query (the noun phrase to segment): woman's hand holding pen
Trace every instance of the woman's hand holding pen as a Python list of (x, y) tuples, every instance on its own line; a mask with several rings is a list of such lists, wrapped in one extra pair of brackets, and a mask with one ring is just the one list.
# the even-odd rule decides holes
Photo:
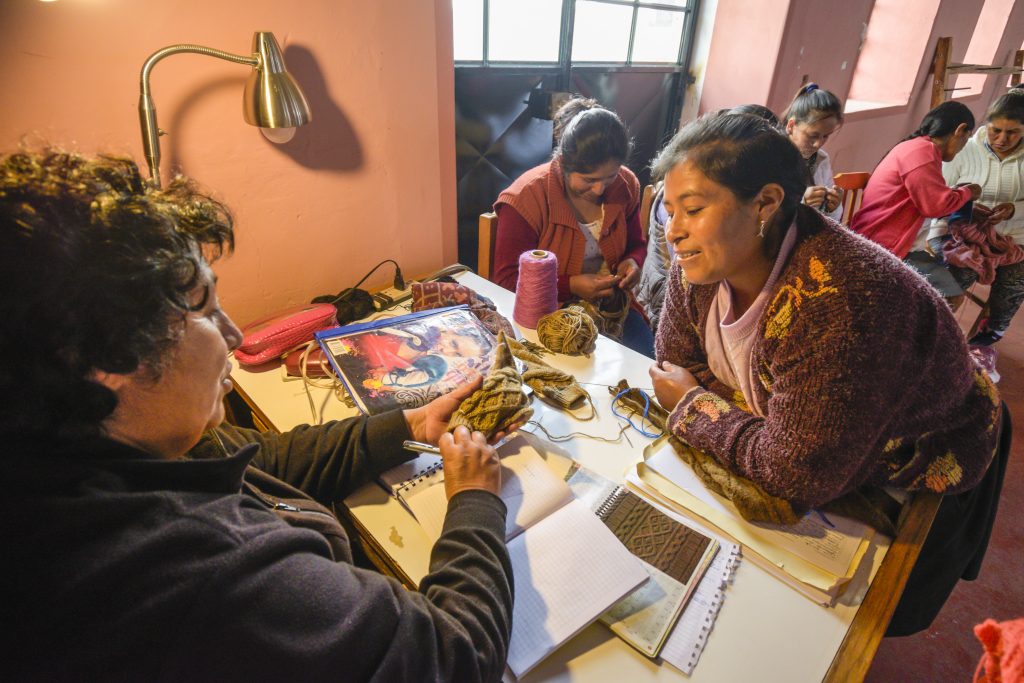
[(465, 426), (459, 426), (451, 433), (446, 433), (441, 436), (439, 444), (443, 461), (445, 493), (449, 500), (463, 490), (484, 490), (499, 495), (501, 488), (501, 466), (496, 450), (488, 444), (484, 435), (480, 432), (470, 432)]

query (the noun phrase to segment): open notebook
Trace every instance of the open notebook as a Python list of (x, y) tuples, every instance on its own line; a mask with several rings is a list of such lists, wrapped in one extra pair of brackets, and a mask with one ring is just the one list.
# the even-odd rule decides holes
[[(520, 436), (511, 440), (501, 448), (502, 474), (502, 498), (508, 508), (506, 536), (515, 582), (512, 635), (507, 664), (515, 676), (520, 677), (649, 578), (644, 565), (625, 548), (615, 535), (585, 504), (574, 497), (567, 484), (554, 473), (525, 438)], [(401, 497), (433, 542), (440, 536), (447, 507), (442, 473), (435, 472), (420, 480), (414, 491), (407, 487)]]

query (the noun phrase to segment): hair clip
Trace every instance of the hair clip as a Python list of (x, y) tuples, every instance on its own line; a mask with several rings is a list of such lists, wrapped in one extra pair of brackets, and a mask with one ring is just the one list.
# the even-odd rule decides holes
[(805, 85), (802, 94), (808, 94), (813, 91), (819, 89), (819, 86), (815, 83), (812, 82)]

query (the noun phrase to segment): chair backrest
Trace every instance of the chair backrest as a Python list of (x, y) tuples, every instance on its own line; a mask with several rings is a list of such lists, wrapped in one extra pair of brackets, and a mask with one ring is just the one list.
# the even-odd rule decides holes
[(497, 215), (493, 212), (487, 212), (480, 215), (478, 226), (478, 254), (477, 275), (489, 280), (493, 263), (495, 240), (497, 225)]
[(870, 177), (870, 172), (847, 172), (834, 175), (834, 181), (837, 186), (844, 190), (843, 200), (842, 204), (843, 208), (841, 222), (848, 226), (854, 214), (860, 207), (862, 199), (863, 191), (867, 184)]
[(656, 190), (655, 185), (649, 184), (643, 187), (639, 212), (642, 234), (642, 240), (646, 243), (648, 237), (651, 209), (651, 207)]

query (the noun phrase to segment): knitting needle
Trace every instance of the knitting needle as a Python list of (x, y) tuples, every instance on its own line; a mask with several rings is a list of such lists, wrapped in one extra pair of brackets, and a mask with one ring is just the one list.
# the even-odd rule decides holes
[(416, 452), (433, 454), (441, 456), (441, 450), (436, 446), (429, 444), (412, 440), (405, 440), (403, 443), (403, 447), (408, 450)]

